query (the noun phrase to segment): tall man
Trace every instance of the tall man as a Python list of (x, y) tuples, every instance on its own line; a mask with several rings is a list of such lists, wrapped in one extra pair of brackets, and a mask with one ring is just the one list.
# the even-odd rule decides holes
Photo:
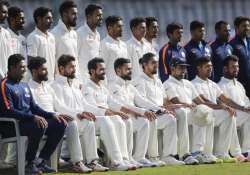
[(28, 55), (34, 57), (38, 56), (42, 57), (46, 59), (46, 65), (48, 68), (48, 75), (49, 81), (53, 81), (54, 80), (56, 64), (55, 51), (55, 38), (49, 31), (50, 28), (53, 22), (52, 11), (51, 9), (44, 7), (38, 7), (34, 12), (33, 17), (36, 24), (36, 27), (34, 31), (28, 35), (27, 39), (28, 51)]
[(1, 0), (0, 3), (0, 79), (1, 79), (7, 75), (7, 64), (8, 58), (12, 53), (11, 45), (10, 40), (11, 42), (11, 36), (9, 32), (2, 26), (4, 24), (5, 20), (8, 16), (8, 8), (9, 4), (7, 1)]
[(156, 55), (158, 55), (159, 49), (157, 44), (155, 40), (158, 36), (159, 32), (159, 27), (158, 20), (154, 17), (147, 17), (145, 18), (146, 22), (146, 31), (145, 38), (144, 40), (146, 44), (148, 44), (149, 47), (151, 52), (155, 54)]
[(196, 73), (196, 69), (195, 64), (197, 60), (203, 56), (211, 56), (211, 49), (208, 43), (205, 40), (204, 41), (206, 32), (205, 31), (205, 24), (199, 21), (193, 21), (190, 23), (190, 27), (191, 39), (185, 46), (186, 54), (186, 58), (187, 62), (190, 66), (188, 68), (188, 79), (191, 80), (195, 78)]
[(171, 73), (171, 64), (170, 64), (172, 59), (177, 57), (181, 58), (185, 58), (185, 51), (183, 47), (179, 44), (181, 41), (183, 33), (183, 27), (181, 24), (175, 23), (171, 23), (167, 25), (166, 29), (166, 33), (169, 39), (169, 42), (162, 47), (159, 53), (159, 76), (162, 82), (166, 81)]
[(215, 25), (215, 29), (216, 37), (215, 41), (213, 41), (210, 45), (212, 50), (212, 54), (211, 58), (213, 65), (214, 72), (213, 81), (218, 82), (223, 75), (223, 62), (224, 60), (227, 56), (232, 54), (232, 49), (230, 45), (229, 44), (230, 33), (231, 29), (229, 24), (225, 21), (218, 21)]
[(127, 51), (127, 47), (126, 43), (121, 40), (123, 29), (123, 21), (121, 17), (117, 16), (108, 16), (106, 20), (107, 35), (101, 42), (100, 52), (100, 56), (104, 59), (106, 67), (106, 71), (107, 79), (108, 82), (112, 82), (115, 78), (116, 77), (114, 69), (114, 63), (116, 59), (120, 57), (124, 57), (126, 58), (128, 56)]
[(234, 23), (236, 36), (230, 41), (230, 44), (233, 49), (232, 48), (232, 53), (238, 57), (239, 59), (239, 64), (240, 68), (238, 76), (239, 83), (240, 81), (244, 87), (246, 91), (247, 96), (250, 97), (250, 73), (249, 75), (250, 69), (250, 38), (248, 37), (250, 29), (250, 20), (248, 17), (244, 17), (240, 16), (240, 17), (235, 18)]
[(81, 76), (83, 76), (83, 79), (84, 85), (88, 79), (89, 75), (87, 69), (87, 65), (89, 61), (95, 57), (99, 57), (100, 45), (100, 35), (98, 31), (97, 32), (97, 27), (100, 27), (102, 23), (102, 8), (100, 5), (96, 4), (90, 4), (86, 7), (85, 11), (85, 15), (86, 23), (77, 29), (77, 44), (79, 59), (79, 63)]
[[(46, 165), (46, 161), (50, 159), (50, 157), (55, 150), (58, 144), (64, 135), (64, 131), (67, 125), (67, 121), (65, 120), (63, 115), (58, 115), (54, 113), (45, 111), (42, 109), (34, 102), (33, 97), (27, 83), (20, 82), (23, 77), (25, 70), (24, 58), (21, 54), (16, 54), (10, 56), (8, 60), (8, 74), (7, 78), (1, 81), (1, 89), (3, 89), (0, 95), (0, 99), (1, 105), (0, 110), (1, 116), (13, 118), (19, 120), (19, 124), (21, 135), (28, 136), (28, 146), (26, 154), (26, 158), (27, 164), (25, 168), (25, 174), (38, 174), (45, 173), (54, 172), (56, 171)], [(4, 137), (10, 137), (15, 135), (14, 131), (13, 126), (5, 123), (1, 123), (0, 131)], [(44, 147), (41, 151), (37, 160), (35, 160), (39, 145), (39, 143), (44, 134), (48, 137)], [(53, 132), (56, 130), (58, 132)]]

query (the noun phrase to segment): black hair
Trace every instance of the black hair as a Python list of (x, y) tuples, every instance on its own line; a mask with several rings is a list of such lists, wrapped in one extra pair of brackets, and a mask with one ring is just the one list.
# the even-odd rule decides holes
[(192, 21), (190, 24), (190, 30), (191, 32), (197, 29), (201, 28), (205, 26), (204, 23), (203, 23), (199, 21), (195, 20), (196, 21)]
[(250, 18), (242, 16), (239, 16), (235, 18), (234, 23), (235, 28), (237, 28), (241, 25), (240, 24), (246, 21), (250, 22)]
[(222, 25), (228, 25), (228, 22), (222, 20), (217, 22), (216, 21), (215, 27), (215, 31), (216, 31), (220, 30)]
[(46, 63), (46, 59), (42, 57), (38, 56), (37, 57), (33, 57), (29, 56), (28, 67), (29, 71), (30, 69), (31, 74), (33, 69), (37, 69), (41, 67), (42, 65)]
[(0, 8), (1, 6), (5, 6), (9, 7), (9, 2), (4, 0), (0, 0)]
[(228, 66), (230, 61), (237, 62), (239, 61), (239, 58), (235, 55), (230, 55), (228, 56), (224, 59), (223, 64), (224, 66)]
[(68, 0), (66, 1), (65, 1), (60, 5), (59, 10), (60, 16), (62, 17), (64, 12), (65, 12), (72, 8), (76, 8), (77, 6), (74, 1)]
[(122, 58), (117, 58), (114, 63), (114, 67), (115, 71), (119, 68), (121, 67), (125, 64), (131, 63), (130, 59)]
[(85, 16), (88, 16), (93, 14), (94, 12), (95, 11), (103, 8), (98, 4), (89, 4), (85, 9)]
[(13, 18), (16, 18), (19, 14), (23, 12), (24, 11), (20, 8), (15, 6), (8, 8), (8, 19), (7, 17), (8, 24), (10, 24), (10, 20)]
[(182, 24), (174, 22), (169, 24), (168, 24), (166, 28), (166, 32), (168, 36), (168, 34), (173, 34), (174, 31), (178, 29), (183, 29), (183, 28)]
[(158, 22), (157, 18), (153, 17), (147, 17), (145, 18), (146, 24), (147, 29), (153, 22)]
[(202, 56), (202, 57), (196, 60), (196, 67), (201, 66), (209, 62), (211, 62), (211, 60), (209, 56)]
[(57, 63), (58, 63), (58, 67), (62, 66), (63, 67), (64, 67), (72, 61), (75, 61), (75, 57), (74, 57), (70, 55), (61, 55), (58, 60)]
[(107, 27), (112, 26), (117, 23), (117, 22), (122, 20), (122, 18), (118, 16), (108, 16), (105, 21), (106, 25), (106, 28), (109, 28)]
[(146, 20), (145, 19), (140, 17), (135, 17), (137, 18), (132, 18), (134, 19), (130, 20), (130, 27), (131, 31), (134, 27), (136, 27), (140, 24), (144, 22), (146, 23)]
[(90, 75), (90, 71), (93, 69), (96, 70), (97, 66), (97, 64), (102, 63), (104, 63), (104, 60), (102, 58), (96, 57), (94, 58), (88, 62), (88, 66), (87, 64), (89, 73)]
[(42, 18), (45, 17), (50, 11), (52, 14), (52, 10), (50, 8), (44, 7), (39, 7), (36, 9), (35, 10), (33, 14), (33, 17), (36, 24), (38, 23), (38, 17)]
[(151, 59), (152, 60), (153, 57), (156, 56), (156, 55), (150, 52), (149, 52), (145, 54), (144, 54), (142, 58), (139, 59), (139, 62), (142, 66), (144, 63), (148, 63)]
[(8, 62), (8, 70), (9, 72), (12, 66), (16, 66), (18, 64), (22, 61), (26, 59), (20, 54), (14, 54), (10, 56), (9, 55)]

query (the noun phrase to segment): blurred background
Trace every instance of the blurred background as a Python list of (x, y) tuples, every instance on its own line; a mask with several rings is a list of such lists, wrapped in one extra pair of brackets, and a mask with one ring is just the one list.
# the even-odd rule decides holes
[[(232, 36), (233, 34), (233, 21), (236, 16), (250, 16), (250, 0), (75, 0), (78, 6), (78, 27), (85, 22), (84, 11), (85, 7), (90, 3), (100, 3), (103, 7), (104, 20), (108, 15), (118, 15), (123, 18), (125, 26), (123, 36), (123, 40), (127, 40), (131, 35), (129, 27), (129, 21), (134, 17), (141, 17), (154, 16), (159, 20), (160, 30), (158, 41), (159, 46), (162, 46), (167, 40), (165, 29), (167, 24), (175, 21), (181, 23), (184, 27), (184, 33), (183, 44), (187, 42), (190, 38), (189, 31), (189, 23), (193, 20), (200, 20), (206, 24), (207, 38), (209, 41), (214, 39), (214, 24), (219, 20), (226, 20), (231, 24), (232, 30)], [(54, 25), (56, 25), (59, 17), (58, 9), (60, 4), (64, 0), (9, 0), (10, 6), (19, 6), (24, 10), (26, 21), (25, 30), (22, 32), (25, 36), (34, 29), (33, 14), (34, 9), (40, 6), (45, 6), (53, 9), (54, 21)], [(106, 30), (105, 25), (104, 25), (98, 29), (102, 38), (105, 36)]]

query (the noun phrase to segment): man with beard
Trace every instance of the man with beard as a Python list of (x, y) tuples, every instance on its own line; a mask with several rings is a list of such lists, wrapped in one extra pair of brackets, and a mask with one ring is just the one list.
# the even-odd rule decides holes
[(218, 82), (223, 75), (223, 62), (224, 60), (227, 56), (232, 54), (232, 48), (229, 44), (229, 41), (231, 29), (230, 25), (225, 21), (220, 21), (215, 24), (216, 39), (210, 45), (212, 50), (212, 54), (211, 59), (213, 64), (213, 68), (214, 72), (213, 81)]
[[(8, 30), (11, 36), (11, 41), (10, 41), (13, 53), (18, 54), (20, 54), (26, 57), (26, 40), (24, 36), (20, 34), (20, 31), (24, 29), (24, 12), (18, 7), (10, 7), (8, 10), (8, 17), (7, 19), (9, 26)], [(16, 162), (16, 148), (15, 144), (11, 143), (9, 144), (8, 145), (8, 151), (7, 156), (5, 161), (9, 164), (15, 164)]]
[[(117, 77), (115, 81), (110, 84), (110, 90), (112, 94), (113, 98), (120, 102), (126, 106), (136, 111), (141, 115), (137, 116), (132, 116), (133, 125), (133, 129), (136, 136), (135, 139), (135, 143), (134, 152), (133, 156), (136, 161), (140, 160), (144, 158), (148, 149), (148, 144), (150, 144), (150, 147), (158, 148), (158, 142), (153, 142), (157, 140), (157, 127), (151, 127), (149, 131), (148, 136), (145, 132), (146, 128), (145, 127), (145, 123), (148, 123), (148, 127), (157, 121), (156, 119), (158, 115), (151, 111), (162, 109), (160, 107), (140, 95), (140, 94), (137, 90), (131, 83), (132, 76), (131, 67), (131, 63), (129, 59), (122, 58), (118, 58), (115, 62), (114, 66)], [(173, 151), (172, 153), (171, 147), (174, 147), (174, 151), (176, 148), (176, 143), (174, 142), (166, 143), (164, 138), (162, 155), (160, 155), (162, 162), (155, 157), (150, 157), (153, 156), (149, 154), (150, 161), (159, 165), (172, 164), (179, 162), (177, 160), (175, 163), (175, 160), (171, 155), (177, 154)], [(156, 138), (150, 138), (150, 143), (149, 140), (149, 135), (150, 135)]]
[(114, 65), (115, 60), (120, 57), (124, 57), (127, 58), (127, 47), (126, 43), (121, 40), (123, 29), (123, 21), (121, 17), (117, 16), (110, 16), (105, 20), (106, 24), (107, 32), (108, 33), (106, 37), (101, 41), (100, 54), (100, 56), (104, 59), (106, 67), (106, 71), (107, 79), (108, 82), (112, 82), (115, 78)]
[[(93, 58), (88, 64), (88, 68), (90, 75), (90, 80), (88, 81), (86, 90), (83, 92), (85, 96), (87, 101), (88, 101), (93, 105), (97, 106), (101, 108), (108, 109), (110, 110), (110, 115), (109, 113), (110, 118), (114, 125), (116, 131), (118, 142), (124, 161), (130, 165), (137, 167), (137, 168), (142, 167), (151, 167), (155, 165), (150, 162), (146, 159), (142, 159), (138, 160), (138, 162), (134, 160), (132, 156), (133, 144), (133, 126), (132, 121), (130, 117), (132, 115), (139, 115), (135, 112), (127, 108), (114, 100), (108, 90), (101, 82), (101, 81), (105, 79), (105, 67), (104, 60), (100, 58)], [(147, 128), (147, 122), (142, 125), (146, 125)], [(147, 132), (148, 128), (144, 131)]]
[(169, 39), (169, 42), (162, 47), (159, 53), (159, 76), (162, 82), (166, 81), (171, 73), (171, 61), (172, 59), (177, 57), (181, 58), (185, 58), (185, 51), (183, 47), (179, 44), (181, 41), (183, 33), (183, 27), (181, 24), (177, 23), (171, 23), (167, 25), (166, 29), (166, 33)]
[(89, 75), (87, 69), (87, 65), (89, 61), (95, 57), (99, 57), (100, 47), (100, 35), (98, 31), (97, 32), (97, 27), (100, 27), (102, 23), (102, 8), (100, 5), (96, 4), (90, 4), (85, 8), (85, 13), (86, 23), (82, 26), (77, 29), (77, 43), (79, 59), (80, 72), (82, 77), (83, 77), (83, 83), (85, 84), (88, 79)]
[[(222, 159), (224, 163), (231, 162), (237, 162), (235, 161), (244, 162), (248, 160), (241, 154), (241, 152), (238, 140), (236, 124), (236, 119), (238, 116), (235, 109), (241, 110), (243, 106), (236, 104), (230, 97), (226, 97), (218, 85), (214, 82), (209, 79), (212, 73), (212, 63), (209, 57), (201, 57), (196, 63), (197, 72), (197, 76), (192, 82), (196, 88), (201, 97), (203, 101), (205, 101), (208, 106), (213, 109), (214, 125), (219, 127), (219, 131), (214, 133), (219, 137), (215, 138), (214, 151), (215, 155), (220, 159)], [(231, 158), (228, 153), (229, 149), (231, 154), (234, 158)], [(212, 139), (213, 133), (211, 130), (211, 133), (208, 133)]]
[[(67, 117), (71, 120), (68, 124), (66, 131), (66, 140), (68, 144), (69, 151), (70, 157), (70, 161), (72, 164), (72, 168), (71, 166), (72, 171), (78, 173), (90, 172), (93, 171), (82, 163), (83, 160), (82, 149), (79, 137), (79, 135), (83, 135), (83, 133), (79, 133), (76, 118), (77, 116), (81, 116), (82, 114), (81, 112), (77, 112), (64, 104), (58, 100), (54, 91), (47, 82), (48, 80), (48, 70), (46, 64), (46, 59), (41, 57), (33, 57), (29, 62), (28, 67), (32, 75), (32, 79), (28, 83), (32, 93), (35, 102), (39, 105), (45, 110), (52, 112), (59, 113), (64, 113), (68, 115), (74, 117)], [(105, 171), (107, 169), (96, 166), (94, 170)]]
[[(1, 87), (2, 91), (0, 95), (0, 112), (1, 116), (18, 119), (19, 125), (21, 135), (28, 137), (28, 145), (26, 153), (26, 158), (27, 164), (25, 168), (25, 174), (29, 175), (46, 173), (57, 172), (54, 170), (45, 163), (48, 161), (55, 150), (58, 144), (61, 140), (64, 134), (65, 129), (67, 125), (67, 117), (63, 115), (59, 115), (53, 112), (48, 112), (40, 108), (35, 102), (29, 87), (27, 83), (21, 82), (21, 78), (22, 79), (26, 70), (25, 65), (24, 57), (19, 54), (14, 54), (9, 57), (8, 62), (8, 74), (7, 78), (1, 81)], [(15, 130), (13, 129), (13, 125), (10, 125), (4, 122), (5, 123), (1, 123), (0, 130), (3, 137), (11, 137), (15, 136)], [(47, 140), (37, 159), (36, 160), (36, 155), (38, 151), (40, 141), (45, 133), (47, 136)]]
[(70, 55), (76, 58), (75, 62), (76, 64), (76, 77), (78, 81), (79, 82), (75, 81), (77, 86), (80, 84), (82, 84), (81, 79), (82, 81), (82, 75), (80, 74), (79, 67), (79, 60), (77, 46), (77, 34), (75, 30), (74, 31), (74, 27), (76, 27), (77, 14), (78, 14), (77, 6), (74, 1), (68, 0), (62, 3), (59, 8), (59, 11), (61, 18), (58, 23), (53, 29), (51, 32), (55, 36), (56, 42), (56, 61), (62, 54)]
[(156, 44), (155, 40), (158, 36), (159, 32), (159, 27), (158, 20), (154, 17), (147, 17), (145, 18), (146, 22), (146, 34), (144, 40), (150, 49), (150, 52), (156, 54), (154, 55), (158, 55), (159, 51), (159, 49), (157, 43)]
[(24, 26), (25, 22), (24, 14), (23, 10), (18, 7), (10, 7), (8, 10), (8, 17), (7, 19), (9, 27), (7, 30), (10, 32), (12, 38), (11, 41), (11, 45), (13, 52), (13, 54), (20, 54), (26, 57), (27, 55), (26, 48), (27, 50), (26, 40), (24, 36), (19, 32), (23, 30), (24, 30)]
[(244, 88), (242, 84), (238, 81), (237, 82), (237, 78), (239, 71), (239, 60), (237, 56), (231, 55), (232, 56), (227, 56), (224, 60), (224, 76), (223, 76), (218, 84), (222, 90), (225, 95), (230, 98), (242, 108), (240, 110), (239, 107), (236, 111), (236, 116), (237, 114), (236, 120), (237, 128), (241, 128), (242, 149), (241, 147), (244, 156), (247, 157), (248, 161), (250, 161), (250, 149), (249, 151), (250, 145), (249, 137), (250, 131), (249, 132), (250, 124), (250, 103), (249, 99), (246, 95), (245, 89)]
[(146, 33), (146, 20), (143, 18), (135, 17), (137, 18), (133, 18), (130, 22), (130, 28), (132, 33), (132, 37), (126, 42), (127, 44), (128, 56), (127, 58), (131, 59), (132, 67), (132, 79), (136, 78), (137, 77), (142, 73), (142, 69), (140, 64), (139, 63), (139, 59), (142, 58), (143, 55), (149, 52), (154, 52), (150, 50), (150, 49), (146, 43), (144, 38)]
[(5, 20), (8, 16), (8, 8), (9, 4), (7, 1), (1, 0), (0, 1), (0, 79), (1, 79), (6, 76), (7, 72), (7, 64), (8, 58), (12, 53), (11, 45), (10, 40), (11, 42), (11, 36), (9, 32), (3, 27)]
[[(38, 56), (42, 57), (46, 59), (46, 65), (48, 69), (48, 75), (49, 81), (54, 81), (56, 63), (55, 58), (55, 38), (49, 31), (50, 28), (53, 22), (52, 11), (51, 9), (44, 7), (38, 7), (34, 12), (33, 17), (36, 24), (36, 27), (34, 31), (28, 35), (27, 39), (28, 55), (34, 57)], [(29, 74), (29, 78), (32, 78)]]
[(204, 56), (208, 56), (210, 57), (212, 53), (211, 54), (211, 49), (209, 45), (205, 40), (205, 33), (206, 35), (205, 27), (204, 23), (203, 23), (199, 21), (193, 21), (190, 23), (190, 27), (191, 39), (184, 47), (186, 52), (186, 60), (187, 62), (190, 66), (187, 68), (188, 72), (188, 78), (189, 80), (193, 80), (195, 78), (196, 74), (196, 69), (195, 64), (196, 66), (196, 61), (200, 58)]
[(53, 88), (58, 99), (66, 106), (82, 113), (82, 115), (77, 115), (78, 129), (80, 133), (82, 133), (81, 139), (82, 139), (81, 145), (84, 149), (86, 160), (87, 166), (94, 170), (103, 169), (107, 170), (107, 169), (98, 164), (98, 160), (96, 138), (96, 132), (100, 133), (100, 139), (104, 144), (107, 151), (107, 155), (110, 160), (109, 165), (112, 170), (125, 171), (131, 168), (123, 162), (122, 155), (118, 143), (117, 139), (116, 132), (112, 123), (107, 116), (110, 112), (110, 110), (97, 107), (90, 104), (86, 101), (81, 92), (79, 88), (73, 85), (73, 81), (75, 81), (75, 73), (76, 71), (75, 58), (69, 55), (62, 55), (58, 60), (59, 75), (56, 76), (55, 80), (52, 84), (52, 88)]
[[(158, 107), (154, 110), (153, 106), (145, 108), (148, 110), (152, 110), (158, 116), (155, 118), (151, 118), (154, 120), (150, 122), (150, 132), (148, 150), (148, 155), (150, 159), (155, 159), (159, 156), (158, 149), (158, 142), (157, 135), (158, 135), (157, 131), (161, 129), (163, 133), (162, 137), (163, 141), (163, 154), (161, 158), (166, 164), (175, 165), (182, 165), (185, 163), (176, 159), (177, 153), (177, 124), (175, 114), (168, 109), (167, 102), (167, 97), (164, 91), (162, 83), (156, 75), (158, 66), (158, 62), (155, 55), (151, 53), (147, 53), (140, 59), (140, 63), (142, 66), (143, 72), (138, 78), (134, 80), (133, 84), (136, 88), (139, 94)], [(173, 89), (172, 94), (174, 96), (178, 96)]]
[(235, 18), (234, 22), (235, 32), (236, 34), (234, 38), (230, 41), (230, 45), (232, 46), (232, 53), (238, 57), (239, 59), (239, 65), (240, 67), (238, 77), (239, 82), (241, 82), (245, 89), (247, 95), (249, 99), (250, 97), (250, 73), (249, 75), (250, 69), (250, 40), (249, 36), (250, 26), (250, 20), (248, 17), (244, 17), (240, 16), (240, 17)]

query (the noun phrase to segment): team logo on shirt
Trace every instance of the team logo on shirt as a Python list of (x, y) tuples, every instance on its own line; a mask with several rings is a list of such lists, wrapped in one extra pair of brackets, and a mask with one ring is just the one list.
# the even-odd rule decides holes
[(181, 56), (184, 57), (185, 57), (185, 52), (183, 51), (181, 51)]
[(25, 93), (25, 97), (29, 97), (28, 98), (30, 97), (30, 92), (28, 88), (26, 86), (24, 89)]

